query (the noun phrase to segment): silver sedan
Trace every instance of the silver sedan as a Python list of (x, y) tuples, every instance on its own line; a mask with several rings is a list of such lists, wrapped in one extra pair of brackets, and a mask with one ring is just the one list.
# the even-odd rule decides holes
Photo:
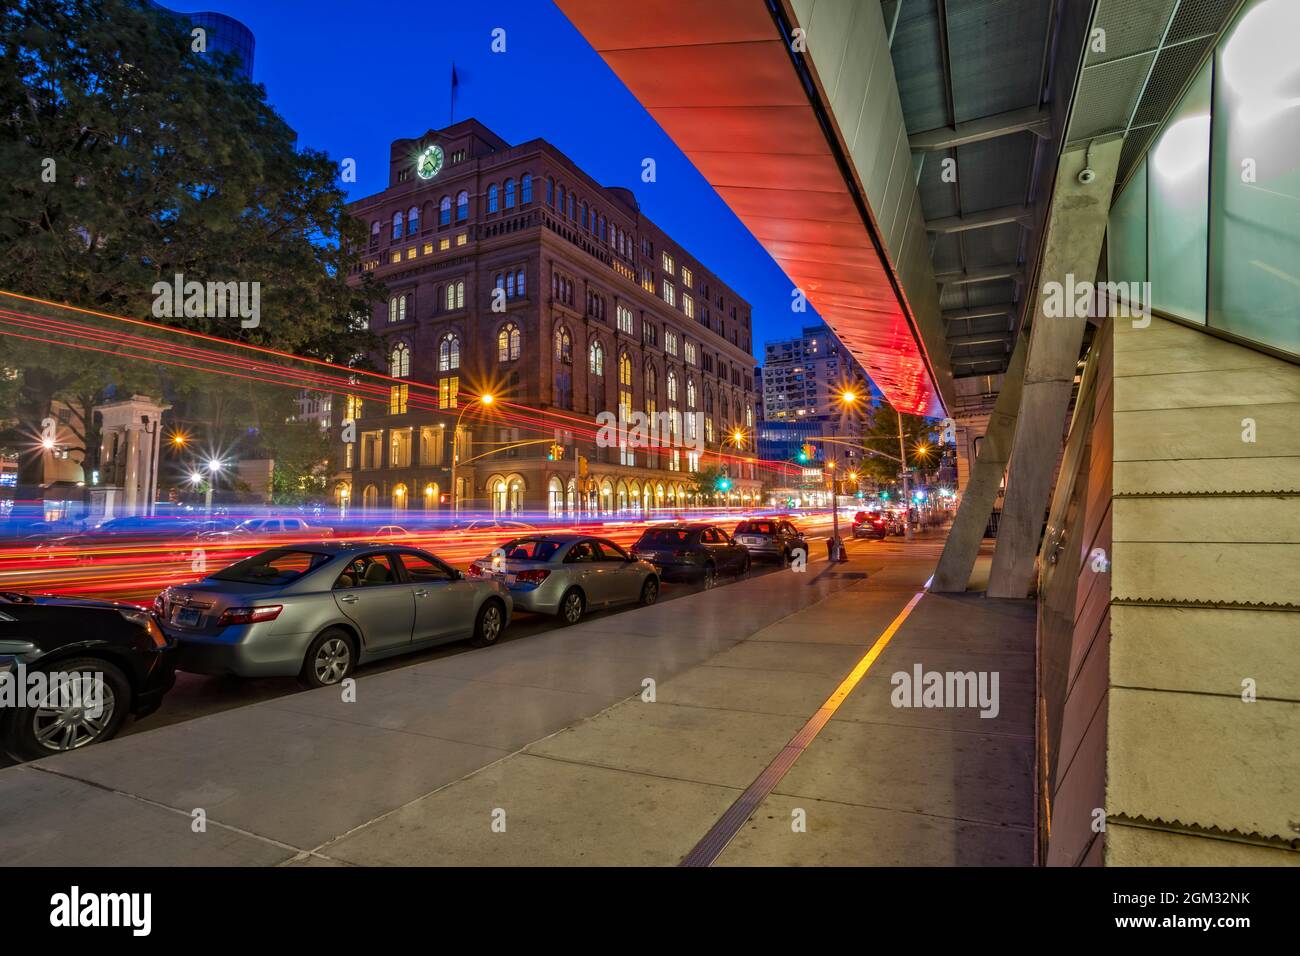
[(166, 634), (178, 643), (178, 667), (191, 672), (245, 676), (298, 676), (307, 686), (338, 684), (362, 663), (466, 638), (478, 645), (494, 644), (511, 619), (513, 601), (502, 580), (467, 577), (428, 552), (408, 547), (373, 544), (328, 543), (269, 549), (191, 584), (169, 588), (155, 599), (154, 609)]
[(469, 574), (475, 578), (504, 581), (517, 609), (557, 616), (563, 624), (576, 624), (587, 610), (634, 602), (649, 605), (658, 599), (660, 582), (655, 568), (647, 562), (636, 559), (613, 541), (577, 534), (539, 534), (511, 540), (470, 565)]

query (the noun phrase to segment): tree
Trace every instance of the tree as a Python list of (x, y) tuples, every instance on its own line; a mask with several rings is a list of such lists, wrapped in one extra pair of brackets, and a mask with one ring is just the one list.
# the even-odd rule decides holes
[[(192, 51), (188, 20), (141, 0), (22, 0), (0, 15), (0, 174), (7, 186), (0, 204), (0, 289), (335, 361), (371, 352), (375, 342), (351, 317), (366, 314), (382, 290), (366, 275), (355, 288), (347, 282), (364, 238), (361, 225), (348, 213), (334, 162), (323, 152), (297, 148), (295, 134), (266, 102), (264, 89), (244, 78), (231, 58), (212, 59)], [(57, 397), (89, 396), (123, 379), (123, 362), (75, 351), (33, 363), (30, 343), (0, 336), (0, 366), (19, 370), (19, 428), (35, 428)], [(238, 316), (154, 316), (154, 285), (179, 275), (194, 281), (259, 283), (261, 321), (247, 328)], [(173, 390), (183, 393), (198, 386), (171, 372)]]
[[(871, 407), (864, 423), (861, 441), (863, 452), (859, 473), (865, 478), (873, 479), (880, 485), (896, 484), (900, 472), (898, 439), (900, 414), (891, 406), (882, 402)], [(931, 445), (930, 437), (936, 427), (921, 416), (902, 414), (901, 420), (908, 467), (926, 466), (926, 462), (917, 453), (918, 447)], [(923, 456), (936, 461), (938, 456)]]

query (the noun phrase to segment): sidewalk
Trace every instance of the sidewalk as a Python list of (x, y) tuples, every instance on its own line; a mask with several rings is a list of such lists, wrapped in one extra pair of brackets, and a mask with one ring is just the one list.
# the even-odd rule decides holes
[[(298, 694), (123, 738), (88, 750), (0, 771), (0, 860), (14, 864), (222, 865), (227, 864), (677, 864), (793, 738), (929, 577), (942, 540), (938, 534), (912, 543), (854, 542), (848, 563), (833, 568), (815, 557), (805, 574), (782, 570), (648, 608), (599, 615), (575, 626), (357, 679), (357, 702), (343, 703), (336, 688)], [(870, 670), (722, 854), (720, 864), (1030, 863), (1034, 609), (1030, 602), (988, 601), (979, 596), (925, 595)], [(928, 670), (999, 670), (1000, 714), (983, 720), (973, 711), (894, 709), (888, 675), (920, 663)], [(806, 811), (807, 833), (791, 832), (791, 810)], [(193, 833), (192, 813), (206, 814), (206, 832)]]

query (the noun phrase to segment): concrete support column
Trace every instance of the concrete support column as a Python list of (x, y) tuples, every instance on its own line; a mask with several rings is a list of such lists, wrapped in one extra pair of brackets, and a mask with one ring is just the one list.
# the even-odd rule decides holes
[(1021, 388), (1028, 348), (1025, 334), (1021, 333), (1017, 341), (973, 468), (931, 584), (931, 590), (937, 592), (964, 592), (969, 581), (991, 511), (1009, 461), (1021, 396)]
[[(1119, 138), (1064, 153), (1059, 162), (1043, 251), (1020, 402), (1008, 470), (1006, 490), (988, 588), (989, 597), (1024, 598), (1030, 591), (1052, 479), (1062, 445), (1065, 418), (1072, 392), (1082, 338), (1095, 299), (1075, 296), (1080, 285), (1094, 283), (1123, 141)], [(1093, 172), (1087, 183), (1079, 181), (1085, 167)]]

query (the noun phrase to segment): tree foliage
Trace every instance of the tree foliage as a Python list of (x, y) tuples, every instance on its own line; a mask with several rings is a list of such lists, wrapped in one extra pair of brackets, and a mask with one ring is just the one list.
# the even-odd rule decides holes
[[(375, 343), (349, 317), (367, 314), (380, 290), (368, 279), (354, 289), (346, 281), (363, 238), (361, 226), (349, 214), (334, 162), (324, 152), (298, 148), (294, 132), (266, 101), (265, 90), (242, 76), (233, 60), (195, 53), (188, 20), (141, 0), (22, 0), (0, 14), (0, 175), (7, 186), (0, 199), (0, 289), (123, 316), (145, 319), (230, 339), (341, 362), (370, 351)], [(58, 347), (43, 348), (0, 334), (0, 365), (17, 370), (18, 416), (27, 427), (49, 412), (51, 400), (142, 388), (159, 393), (158, 371), (124, 359)], [(260, 283), (260, 323), (245, 329), (238, 317), (195, 316), (155, 319), (153, 284), (172, 281), (178, 273), (187, 280)], [(177, 395), (213, 386), (170, 371), (168, 388)]]

